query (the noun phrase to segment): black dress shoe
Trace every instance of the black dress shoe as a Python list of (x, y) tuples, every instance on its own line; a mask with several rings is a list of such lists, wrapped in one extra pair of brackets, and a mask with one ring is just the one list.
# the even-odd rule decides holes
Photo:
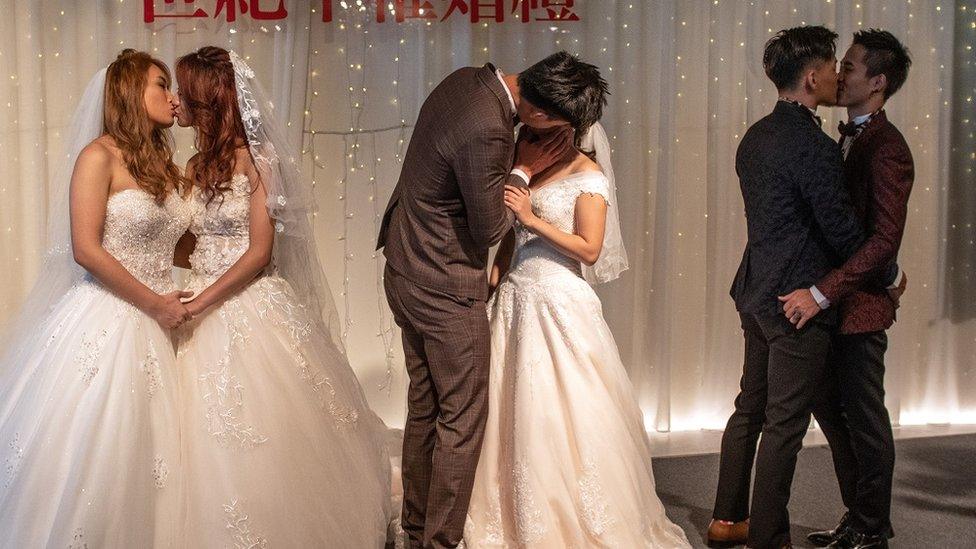
[(848, 529), (850, 524), (850, 513), (846, 512), (843, 516), (839, 523), (835, 528), (831, 530), (812, 532), (805, 537), (814, 545), (818, 547), (824, 547), (828, 546), (835, 541), (841, 538)]
[(863, 534), (848, 528), (845, 534), (828, 546), (828, 549), (888, 549), (888, 541), (886, 536), (880, 536)]

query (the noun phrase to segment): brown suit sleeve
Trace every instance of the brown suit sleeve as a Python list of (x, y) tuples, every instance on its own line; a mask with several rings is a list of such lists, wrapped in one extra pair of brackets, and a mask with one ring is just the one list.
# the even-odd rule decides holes
[(873, 197), (874, 227), (863, 246), (840, 267), (832, 271), (816, 284), (817, 289), (832, 303), (837, 303), (865, 284), (876, 280), (879, 272), (890, 265), (896, 258), (904, 232), (907, 213), (907, 205), (914, 178), (914, 166), (911, 154), (904, 142), (895, 142), (883, 145), (874, 156), (869, 168), (874, 177)]
[(511, 174), (512, 150), (514, 146), (512, 133), (502, 126), (478, 129), (455, 151), (452, 165), (456, 175), (467, 215), (469, 231), (473, 241), (479, 246), (489, 248), (501, 240), (514, 223), (514, 213), (504, 205), (504, 185), (526, 186), (522, 177)]

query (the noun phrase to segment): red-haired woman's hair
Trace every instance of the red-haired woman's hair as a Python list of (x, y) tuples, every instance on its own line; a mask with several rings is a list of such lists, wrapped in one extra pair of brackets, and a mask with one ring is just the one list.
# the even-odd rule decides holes
[(247, 138), (239, 110), (234, 71), (228, 51), (218, 47), (208, 46), (180, 58), (176, 64), (176, 76), (179, 83), (182, 107), (189, 115), (196, 132), (195, 145), (199, 153), (192, 178), (194, 184), (200, 187), (209, 201), (229, 188), (235, 166), (236, 149), (247, 144)]
[(164, 199), (170, 186), (181, 189), (188, 183), (172, 159), (173, 140), (169, 130), (154, 123), (149, 117), (144, 100), (147, 83), (147, 74), (151, 66), (156, 65), (166, 76), (168, 82), (171, 78), (169, 68), (161, 61), (144, 52), (125, 48), (107, 68), (103, 122), (103, 132), (112, 137), (121, 154), (124, 165), (140, 187), (160, 201)]

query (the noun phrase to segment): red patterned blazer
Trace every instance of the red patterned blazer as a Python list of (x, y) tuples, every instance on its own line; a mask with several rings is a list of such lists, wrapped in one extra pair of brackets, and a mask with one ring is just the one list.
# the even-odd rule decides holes
[(861, 333), (884, 330), (895, 322), (895, 306), (885, 290), (874, 283), (878, 270), (895, 261), (901, 243), (906, 221), (907, 205), (914, 179), (914, 164), (912, 155), (902, 133), (888, 120), (883, 110), (872, 117), (854, 141), (844, 162), (845, 182), (856, 213), (868, 237), (863, 246), (840, 267), (832, 271), (815, 285), (834, 306), (839, 303), (841, 319), (840, 332), (846, 334)]

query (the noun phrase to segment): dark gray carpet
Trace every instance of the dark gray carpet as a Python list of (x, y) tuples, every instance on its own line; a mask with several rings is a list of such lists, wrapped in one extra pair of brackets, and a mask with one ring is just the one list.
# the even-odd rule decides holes
[[(929, 548), (976, 547), (976, 434), (897, 441), (892, 516), (896, 536), (891, 542), (891, 547), (904, 549)], [(718, 455), (654, 459), (654, 467), (658, 493), (667, 508), (669, 517), (683, 527), (694, 547), (704, 547), (704, 534), (711, 516), (718, 470)], [(790, 508), (793, 543), (798, 547), (809, 547), (805, 539), (806, 533), (834, 526), (843, 511), (828, 449), (824, 447), (804, 448), (799, 457)]]

